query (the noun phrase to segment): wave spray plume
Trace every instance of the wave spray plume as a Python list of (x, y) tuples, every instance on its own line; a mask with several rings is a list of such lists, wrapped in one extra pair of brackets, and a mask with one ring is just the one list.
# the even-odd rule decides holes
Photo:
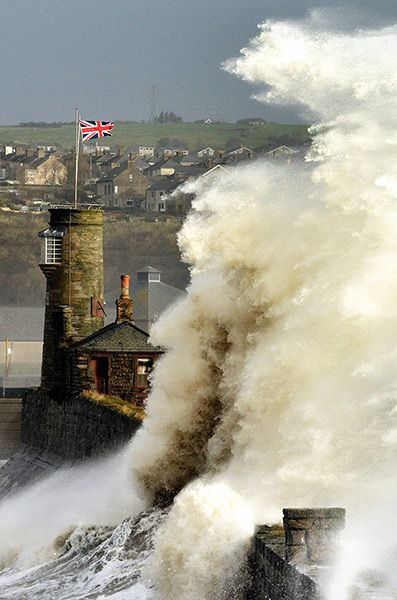
[[(394, 554), (397, 519), (390, 500), (396, 489), (397, 417), (397, 104), (397, 77), (392, 58), (397, 53), (397, 27), (348, 35), (316, 31), (310, 24), (265, 23), (256, 39), (224, 68), (246, 80), (271, 86), (261, 97), (267, 102), (300, 102), (315, 118), (313, 146), (304, 165), (255, 163), (237, 168), (208, 185), (203, 179), (186, 187), (195, 194), (194, 209), (179, 235), (184, 258), (192, 267), (192, 281), (187, 298), (159, 321), (153, 332), (154, 342), (170, 349), (156, 369), (148, 416), (130, 451), (136, 475), (153, 496), (168, 490), (181, 490), (158, 537), (150, 575), (156, 582), (161, 600), (207, 600), (232, 597), (226, 579), (237, 580), (241, 575), (244, 553), (255, 523), (276, 521), (283, 506), (347, 506), (350, 526), (343, 551), (355, 562), (347, 574), (340, 568), (327, 589), (328, 598), (347, 599), (357, 574), (369, 566), (378, 568)], [(387, 514), (387, 535), (379, 536), (379, 515)], [(385, 568), (384, 586), (394, 586)]]

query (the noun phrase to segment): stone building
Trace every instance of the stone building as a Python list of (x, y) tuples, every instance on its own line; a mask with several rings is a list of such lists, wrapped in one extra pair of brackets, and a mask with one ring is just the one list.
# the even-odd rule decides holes
[[(150, 374), (156, 360), (164, 351), (148, 342), (148, 335), (133, 323), (133, 303), (129, 295), (129, 276), (123, 276), (121, 294), (116, 303), (117, 309), (115, 322), (104, 327), (105, 307), (103, 296), (103, 213), (100, 207), (80, 206), (51, 207), (49, 226), (39, 234), (42, 245), (40, 266), (47, 279), (41, 387), (26, 389), (15, 413), (11, 414), (10, 402), (2, 407), (2, 424), (5, 420), (4, 408), (8, 410), (7, 420), (19, 421), (13, 430), (7, 425), (7, 441), (0, 426), (0, 454), (13, 451), (19, 438), (20, 445), (16, 453), (5, 465), (0, 476), (0, 497), (61, 466), (71, 465), (119, 446), (129, 440), (140, 426), (145, 414), (143, 409), (150, 385)], [(6, 376), (10, 376), (14, 348), (13, 341), (6, 340), (4, 351)], [(13, 444), (12, 448), (4, 442)]]
[(163, 350), (148, 343), (148, 334), (133, 323), (133, 302), (129, 294), (130, 277), (126, 274), (121, 277), (121, 294), (116, 303), (116, 321), (104, 327), (105, 305), (103, 294), (103, 210), (97, 207), (51, 207), (49, 228), (39, 233), (42, 243), (40, 267), (47, 279), (41, 389), (49, 393), (51, 398), (60, 401), (66, 396), (73, 397), (87, 391), (116, 396), (138, 405), (143, 405), (149, 390), (149, 376), (155, 361)]
[(149, 335), (133, 323), (133, 302), (129, 295), (129, 276), (124, 274), (121, 278), (121, 297), (116, 301), (117, 311), (116, 321), (99, 330), (71, 347), (67, 352), (67, 358), (68, 366), (66, 378), (66, 391), (73, 395), (88, 391), (117, 396), (138, 406), (144, 405), (150, 386), (149, 377), (156, 360), (162, 353), (164, 349), (152, 345), (148, 340)]
[(103, 256), (103, 212), (100, 208), (68, 207), (63, 206), (49, 208), (50, 216), (49, 227), (38, 234), (42, 242), (40, 266), (47, 280), (45, 310), (41, 387), (55, 396), (63, 394), (65, 374), (65, 349), (103, 327), (104, 323)]
[(97, 180), (96, 185), (97, 196), (102, 199), (106, 207), (120, 209), (130, 206), (136, 207), (140, 205), (145, 196), (146, 190), (149, 184), (145, 169), (148, 165), (138, 158), (131, 158), (125, 157), (126, 159), (106, 174)]

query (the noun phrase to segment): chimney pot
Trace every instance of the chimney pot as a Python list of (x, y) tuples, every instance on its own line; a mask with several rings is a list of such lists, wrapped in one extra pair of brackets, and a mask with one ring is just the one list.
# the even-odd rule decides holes
[(130, 275), (125, 274), (120, 276), (121, 284), (121, 291), (120, 298), (116, 301), (117, 313), (116, 322), (121, 323), (127, 321), (132, 322), (133, 318), (133, 302), (130, 296), (129, 290), (130, 282)]
[(129, 289), (130, 285), (130, 275), (126, 274), (120, 276), (121, 284), (121, 297), (128, 298), (130, 297)]

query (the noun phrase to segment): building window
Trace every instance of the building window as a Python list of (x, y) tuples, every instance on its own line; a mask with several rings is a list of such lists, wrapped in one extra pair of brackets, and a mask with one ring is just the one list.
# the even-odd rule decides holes
[(151, 282), (160, 282), (160, 273), (149, 273), (148, 276), (148, 281)]
[(114, 188), (114, 194), (118, 194), (118, 185), (115, 185)]
[(136, 377), (136, 382), (135, 387), (145, 388), (149, 388), (149, 376), (153, 368), (153, 358), (137, 358)]
[(60, 264), (62, 260), (62, 240), (65, 232), (61, 231), (48, 229), (39, 233), (39, 235), (42, 241), (41, 244), (41, 255), (40, 264)]
[(43, 264), (57, 264), (61, 262), (62, 256), (62, 238), (54, 238), (50, 237), (48, 238), (44, 238), (44, 247)]
[(158, 203), (158, 210), (161, 211), (165, 211), (165, 206), (164, 202), (160, 202), (162, 203)]

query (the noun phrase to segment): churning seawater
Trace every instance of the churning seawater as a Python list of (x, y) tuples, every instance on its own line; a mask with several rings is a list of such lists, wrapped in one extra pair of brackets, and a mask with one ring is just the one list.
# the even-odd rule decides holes
[(150, 600), (152, 596), (150, 582), (141, 582), (142, 571), (153, 548), (154, 533), (165, 517), (166, 512), (156, 509), (140, 515), (136, 518), (127, 519), (114, 528), (102, 527), (76, 528), (70, 536), (56, 541), (53, 558), (42, 564), (23, 568), (19, 565), (5, 567), (0, 574), (0, 599), (5, 600), (11, 598), (17, 598), (21, 600), (41, 600), (46, 599), (67, 600), (113, 598), (118, 599)]
[[(0, 588), (3, 598), (88, 598), (116, 592), (119, 598), (169, 600), (236, 600), (243, 597), (246, 553), (256, 524), (279, 521), (283, 506), (345, 506), (348, 524), (337, 560), (322, 588), (326, 600), (356, 600), (371, 586), (373, 598), (397, 598), (397, 512), (394, 504), (397, 490), (397, 75), (397, 27), (351, 34), (324, 31), (324, 22), (318, 19), (301, 23), (265, 23), (257, 38), (224, 68), (247, 80), (269, 86), (261, 98), (271, 102), (300, 103), (315, 123), (312, 146), (303, 164), (256, 161), (213, 178), (203, 178), (185, 186), (196, 198), (179, 237), (183, 259), (191, 265), (191, 283), (186, 298), (160, 318), (152, 332), (153, 342), (168, 348), (156, 367), (145, 422), (122, 457), (56, 475), (0, 505), (0, 557), (4, 565)], [(136, 523), (133, 519), (163, 494), (177, 494), (169, 513), (150, 512)]]

